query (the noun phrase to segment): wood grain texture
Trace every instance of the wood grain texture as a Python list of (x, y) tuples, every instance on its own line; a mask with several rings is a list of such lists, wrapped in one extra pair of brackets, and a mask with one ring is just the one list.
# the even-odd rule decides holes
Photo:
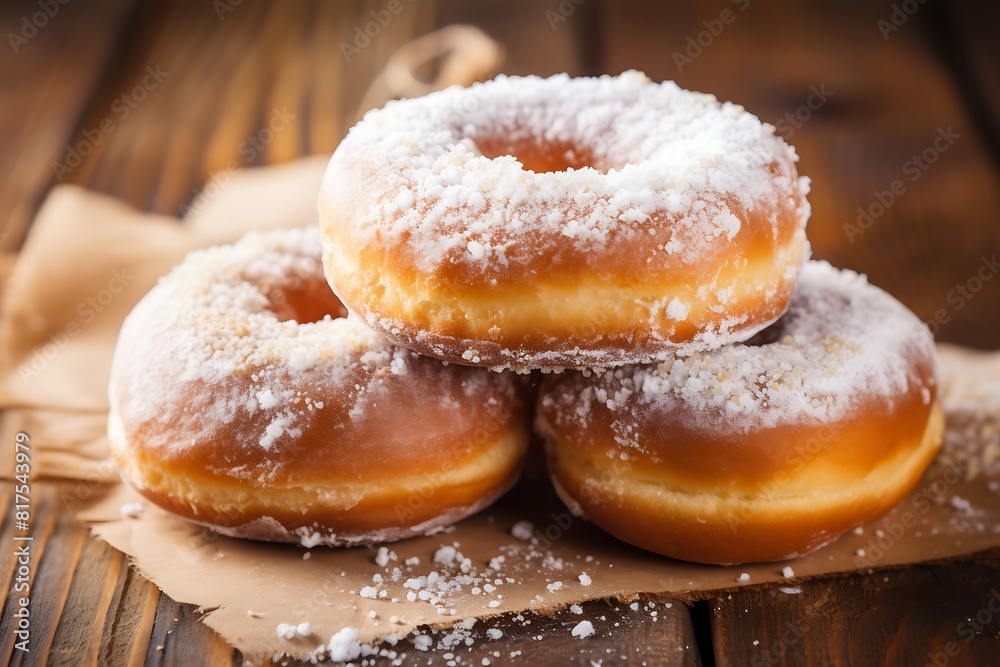
[[(30, 585), (31, 652), (25, 653), (14, 649), (16, 620), (13, 614), (16, 596), (6, 597), (0, 622), (0, 657), (14, 664), (37, 665), (47, 664), (58, 622), (66, 603), (66, 599), (77, 563), (89, 532), (70, 517), (61, 512), (56, 488), (33, 483), (31, 490), (30, 553)], [(5, 516), (3, 536), (6, 544), (13, 545), (14, 528), (13, 517)], [(13, 561), (13, 549), (4, 551), (4, 561)], [(11, 562), (5, 569), (16, 564)], [(6, 487), (12, 483), (4, 481)]]
[[(14, 503), (14, 483), (1, 483), (0, 488), (0, 507), (7, 509), (0, 523), (0, 539), (4, 539), (6, 544), (11, 544), (15, 533), (14, 518), (11, 510)], [(0, 559), (0, 590), (7, 591), (8, 597), (13, 587), (15, 570), (17, 565), (16, 560), (5, 554), (4, 558)], [(2, 625), (0, 625), (0, 647), (7, 646), (7, 638), (2, 631)], [(7, 653), (0, 653), (1, 657)]]
[[(615, 73), (632, 67), (740, 102), (787, 133), (814, 182), (811, 234), (817, 255), (865, 271), (927, 319), (944, 308), (940, 337), (983, 346), (1000, 347), (1000, 278), (986, 284), (958, 307), (948, 295), (979, 270), (982, 255), (1000, 251), (1000, 193), (996, 155), (988, 151), (988, 124), (998, 122), (995, 37), (976, 2), (958, 2), (952, 21), (968, 62), (947, 60), (930, 13), (920, 10), (884, 40), (877, 23), (891, 14), (892, 1), (838, 3), (753, 2), (663, 3), (646, 0), (415, 1), (353, 53), (354, 38), (385, 4), (380, 0), (212, 3), (189, 0), (155, 3), (103, 0), (98, 4), (70, 3), (0, 73), (4, 152), (0, 159), (0, 204), (5, 223), (0, 249), (16, 247), (41, 198), (55, 179), (51, 163), (96, 135), (101, 139), (64, 178), (151, 211), (181, 214), (215, 174), (332, 151), (354, 118), (365, 90), (392, 52), (411, 38), (452, 22), (473, 23), (505, 45), (508, 73)], [(657, 614), (625, 612), (620, 603), (589, 602), (579, 618), (567, 612), (553, 618), (505, 617), (477, 626), (473, 647), (460, 650), (464, 664), (591, 664), (700, 664), (699, 651), (706, 664), (852, 664), (905, 663), (959, 640), (961, 650), (947, 664), (996, 664), (995, 620), (967, 643), (957, 624), (989, 605), (991, 587), (1000, 587), (996, 563), (971, 562), (803, 583), (801, 596), (781, 593), (778, 587), (734, 592), (711, 601), (707, 620), (677, 602)], [(127, 566), (127, 561), (61, 512), (61, 486), (35, 483), (32, 655), (26, 659), (13, 653), (12, 599), (6, 599), (0, 619), (0, 660), (16, 664), (242, 665), (242, 657), (200, 622), (192, 606), (177, 604)], [(951, 124), (962, 136), (852, 243), (843, 226), (902, 174), (903, 164)], [(674, 59), (727, 8), (735, 18), (688, 63)], [(418, 651), (401, 643), (409, 664), (445, 664), (449, 650)], [(16, 25), (35, 2), (18, 0), (1, 10), (0, 27)], [(572, 626), (582, 618), (594, 621), (597, 634), (585, 642), (571, 636)], [(0, 582), (9, 590), (15, 565), (6, 551), (0, 559)], [(815, 87), (833, 93), (815, 109), (807, 108)], [(15, 529), (6, 512), (0, 536), (9, 545)], [(0, 505), (10, 507), (11, 485), (2, 483)], [(806, 106), (808, 117), (797, 127), (788, 119)], [(484, 639), (487, 626), (503, 630), (499, 640)]]
[[(625, 602), (597, 600), (583, 604), (578, 615), (567, 609), (550, 617), (528, 613), (502, 616), (477, 623), (454, 647), (437, 647), (443, 633), (434, 636), (434, 645), (428, 650), (417, 650), (411, 641), (405, 640), (392, 647), (389, 655), (370, 657), (369, 664), (373, 667), (385, 667), (399, 661), (405, 665), (444, 665), (453, 661), (459, 665), (512, 665), (523, 664), (541, 667), (568, 665), (622, 665), (626, 666), (659, 665), (674, 667), (698, 667), (702, 664), (694, 638), (688, 606), (675, 600), (663, 598), (654, 601), (642, 601), (639, 610), (631, 610)], [(591, 621), (595, 633), (585, 639), (573, 636), (572, 631), (581, 620)], [(309, 663), (283, 660), (268, 664), (299, 667)], [(499, 630), (502, 634), (495, 639), (489, 635), (488, 630)]]
[(65, 597), (64, 610), (72, 610), (61, 614), (53, 635), (49, 658), (50, 663), (73, 664), (80, 662), (91, 664), (98, 662), (105, 627), (102, 622), (106, 617), (116, 591), (116, 584), (122, 569), (129, 567), (121, 555), (105, 543), (85, 536), (83, 546)]
[[(632, 2), (607, 14), (607, 73), (640, 66), (655, 79), (675, 79), (683, 87), (712, 92), (722, 99), (736, 100), (766, 121), (773, 123), (801, 155), (800, 172), (812, 178), (810, 237), (816, 257), (867, 273), (873, 282), (896, 296), (936, 329), (940, 339), (987, 348), (1000, 347), (1000, 279), (976, 283), (984, 260), (1000, 250), (1000, 171), (986, 147), (982, 130), (935, 49), (930, 14), (920, 10), (883, 32), (879, 22), (892, 19), (894, 2), (805, 3), (786, 1), (766, 4), (736, 0), (672, 7), (671, 20), (651, 19), (660, 11), (656, 2)], [(950, 130), (960, 136), (950, 144), (937, 138)], [(892, 194), (892, 184), (898, 181), (903, 194)], [(958, 291), (972, 281), (968, 298)], [(927, 152), (922, 164), (913, 160)]]
[[(586, 10), (581, 9), (588, 4), (596, 7), (596, 3), (578, 5), (560, 0), (518, 0), (511, 2), (500, 0), (488, 0), (472, 4), (461, 0), (444, 0), (439, 3), (439, 24), (464, 23), (476, 25), (504, 46), (506, 57), (503, 72), (513, 75), (549, 75), (564, 72), (577, 76), (586, 75), (584, 53), (589, 50), (589, 45), (581, 40), (581, 18)], [(561, 6), (575, 8), (568, 14)]]
[(146, 652), (145, 665), (220, 665), (232, 662), (237, 665), (242, 662), (232, 648), (227, 645), (209, 628), (198, 621), (198, 614), (193, 606), (180, 604), (161, 594), (157, 608), (151, 636)]
[(90, 97), (97, 88), (117, 43), (120, 32), (134, 4), (133, 0), (103, 0), (87, 3), (46, 3), (48, 12), (42, 10), (37, 0), (5, 1), (0, 9), (0, 64), (0, 172), (0, 251), (18, 248), (38, 206), (49, 188), (57, 179), (52, 165), (65, 159), (67, 148), (77, 129), (77, 122)]
[(932, 20), (943, 24), (940, 34), (939, 45), (943, 57), (948, 59), (957, 85), (988, 140), (988, 147), (996, 163), (1000, 164), (1000, 79), (997, 75), (1000, 70), (1000, 50), (996, 43), (996, 26), (1000, 25), (1000, 4), (970, 0), (956, 0), (952, 2), (931, 5), (936, 12)]
[(995, 559), (861, 574), (844, 578), (828, 578), (791, 585), (802, 590), (796, 594), (783, 593), (780, 588), (740, 589), (712, 601), (712, 633), (716, 665), (929, 665), (940, 667), (1000, 665), (1000, 566)]
[[(690, 615), (687, 606), (675, 600), (664, 599), (633, 612), (626, 603), (614, 601), (594, 601), (581, 605), (581, 614), (566, 610), (549, 617), (529, 613), (504, 616), (477, 623), (470, 633), (471, 644), (462, 641), (452, 648), (435, 648), (425, 651), (416, 650), (408, 639), (396, 645), (396, 657), (383, 657), (373, 660), (374, 665), (384, 667), (401, 658), (403, 664), (428, 665), (446, 664), (452, 660), (461, 665), (513, 665), (522, 664), (543, 667), (557, 667), (563, 665), (581, 665), (589, 667), (595, 664), (632, 666), (653, 665), (695, 667), (702, 664), (693, 637)], [(573, 629), (582, 619), (592, 622), (594, 634), (584, 639), (572, 635)], [(503, 633), (498, 639), (491, 639), (487, 632), (491, 628)], [(440, 640), (440, 634), (435, 637), (435, 644)]]
[(115, 196), (144, 210), (179, 215), (214, 174), (231, 174), (247, 167), (284, 162), (303, 155), (331, 152), (354, 117), (362, 95), (387, 58), (398, 46), (433, 27), (434, 3), (408, 3), (358, 52), (345, 57), (343, 44), (353, 45), (357, 28), (363, 28), (384, 3), (368, 2), (242, 3), (219, 15), (211, 4), (192, 2), (142, 4), (133, 29), (122, 44), (122, 65), (103, 82), (82, 123), (82, 128), (98, 128), (111, 121), (115, 129), (66, 180)]
[[(121, 567), (119, 571), (119, 576), (114, 588), (114, 594), (103, 623), (99, 664), (114, 665), (142, 665), (149, 645), (161, 595), (159, 589), (146, 580), (131, 567)], [(124, 559), (124, 555), (119, 553), (117, 557)]]

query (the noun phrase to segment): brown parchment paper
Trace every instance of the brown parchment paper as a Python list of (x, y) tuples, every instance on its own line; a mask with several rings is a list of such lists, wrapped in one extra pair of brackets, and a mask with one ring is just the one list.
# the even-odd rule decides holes
[[(91, 525), (94, 533), (128, 555), (138, 569), (174, 599), (204, 608), (204, 621), (252, 660), (280, 653), (306, 657), (345, 627), (358, 628), (360, 641), (406, 635), (419, 626), (445, 626), (467, 618), (527, 610), (546, 612), (590, 599), (664, 593), (688, 599), (729, 587), (785, 580), (788, 594), (796, 594), (794, 579), (961, 556), (1000, 546), (1000, 356), (941, 346), (941, 376), (949, 426), (941, 456), (915, 491), (886, 517), (814, 553), (787, 563), (725, 567), (693, 565), (659, 557), (622, 544), (569, 513), (553, 494), (539, 461), (530, 466), (522, 483), (495, 506), (445, 532), (389, 545), (385, 567), (376, 563), (377, 549), (315, 549), (232, 540), (176, 519), (146, 503), (134, 517), (137, 496), (118, 482), (117, 472), (107, 459), (105, 431), (108, 369), (117, 331), (126, 312), (189, 249), (234, 240), (251, 228), (315, 224), (315, 195), (326, 159), (318, 156), (288, 165), (237, 173), (215, 198), (202, 202), (187, 222), (136, 212), (113, 200), (68, 185), (55, 188), (42, 208), (7, 287), (0, 314), (0, 408), (0, 475), (12, 477), (14, 434), (21, 429), (31, 436), (33, 479), (77, 479), (61, 496), (66, 508)], [(407, 600), (406, 581), (437, 571), (455, 583), (460, 562), (434, 562), (450, 552), (452, 546), (469, 559), (466, 582), (429, 600)], [(310, 635), (283, 640), (275, 630), (280, 623), (297, 624), (309, 621)], [(513, 525), (530, 521), (527, 541), (511, 535)]]

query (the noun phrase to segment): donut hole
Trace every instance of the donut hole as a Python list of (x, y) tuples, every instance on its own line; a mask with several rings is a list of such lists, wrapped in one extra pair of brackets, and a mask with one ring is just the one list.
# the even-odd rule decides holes
[[(792, 331), (802, 329), (799, 323), (801, 315), (798, 309), (790, 307), (779, 319), (741, 344), (753, 347), (762, 347), (780, 342), (787, 335)], [(824, 295), (825, 309), (829, 312), (848, 312), (852, 306), (851, 298), (836, 294)]]
[(762, 347), (776, 343), (784, 337), (787, 329), (784, 317), (776, 322), (759, 332), (742, 344), (746, 346), (755, 347)]
[(294, 321), (302, 324), (316, 322), (322, 320), (328, 315), (334, 318), (342, 318), (348, 315), (347, 309), (334, 294), (326, 280), (320, 278), (294, 277), (289, 283), (271, 289), (267, 294), (271, 309), (280, 321)]
[(609, 165), (602, 165), (592, 152), (584, 147), (566, 142), (540, 142), (534, 137), (527, 137), (520, 139), (498, 137), (477, 138), (476, 142), (485, 157), (492, 159), (503, 156), (511, 156), (518, 160), (525, 169), (537, 173), (549, 173), (566, 171), (571, 169), (578, 170), (588, 166), (605, 174)]

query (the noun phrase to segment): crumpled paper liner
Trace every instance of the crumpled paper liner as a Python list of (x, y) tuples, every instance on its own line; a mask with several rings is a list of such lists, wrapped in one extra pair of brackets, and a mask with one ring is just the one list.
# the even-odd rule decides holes
[[(234, 177), (224, 193), (199, 209), (197, 218), (184, 222), (136, 212), (113, 200), (69, 186), (57, 187), (41, 210), (9, 285), (0, 322), (4, 414), (0, 423), (1, 471), (11, 477), (13, 432), (24, 430), (31, 436), (34, 478), (82, 479), (63, 499), (100, 537), (127, 554), (140, 571), (173, 598), (206, 609), (204, 621), (252, 660), (280, 653), (305, 657), (344, 627), (359, 628), (361, 642), (391, 635), (402, 637), (421, 626), (444, 626), (463, 619), (526, 610), (545, 612), (590, 599), (664, 593), (688, 600), (718, 589), (786, 580), (781, 570), (788, 564), (797, 578), (961, 556), (1000, 546), (1000, 354), (975, 353), (945, 346), (941, 348), (942, 388), (949, 421), (944, 451), (914, 493), (883, 519), (810, 555), (786, 563), (722, 567), (681, 563), (629, 547), (570, 515), (554, 495), (540, 465), (533, 465), (520, 485), (494, 507), (439, 534), (387, 545), (396, 556), (384, 567), (375, 564), (376, 549), (313, 549), (258, 543), (225, 538), (177, 519), (146, 502), (136, 517), (123, 516), (121, 508), (139, 498), (117, 481), (117, 472), (108, 461), (105, 429), (108, 368), (119, 324), (132, 305), (189, 249), (236, 239), (248, 229), (315, 223), (314, 198), (326, 158), (312, 158), (281, 167), (247, 171)], [(430, 600), (407, 601), (406, 581), (435, 571), (453, 574), (460, 565), (433, 562), (441, 546), (452, 546), (469, 559), (470, 581)], [(79, 307), (106, 289), (115, 271), (127, 273), (128, 283), (88, 322)], [(277, 636), (277, 624), (310, 621), (313, 634), (288, 641)], [(528, 541), (511, 536), (513, 525), (526, 520), (533, 525)], [(58, 337), (61, 346), (43, 353)], [(578, 577), (585, 572), (591, 581), (585, 586)]]

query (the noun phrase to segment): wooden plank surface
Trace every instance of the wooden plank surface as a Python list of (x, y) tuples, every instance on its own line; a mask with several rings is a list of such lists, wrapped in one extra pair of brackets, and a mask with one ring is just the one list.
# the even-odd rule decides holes
[(96, 128), (112, 118), (116, 128), (66, 179), (112, 195), (145, 210), (178, 215), (213, 174), (266, 164), (282, 163), (303, 155), (331, 152), (354, 116), (366, 88), (396, 47), (433, 27), (434, 3), (408, 3), (369, 45), (348, 61), (339, 45), (353, 40), (355, 26), (363, 25), (380, 2), (240, 3), (220, 15), (209, 2), (143, 3), (120, 49), (120, 66), (106, 77), (84, 116), (82, 128)]
[(972, 561), (960, 564), (937, 565), (805, 582), (789, 588), (741, 589), (711, 601), (712, 632), (716, 665), (933, 665), (954, 667), (1000, 665), (1000, 569), (996, 561)]
[[(779, 123), (802, 157), (802, 171), (814, 177), (814, 217), (809, 229), (817, 255), (870, 273), (873, 280), (899, 296), (926, 319), (945, 308), (941, 337), (986, 347), (1000, 347), (1000, 279), (957, 309), (948, 292), (975, 273), (982, 254), (1000, 249), (998, 157), (990, 152), (989, 122), (997, 123), (995, 53), (976, 3), (959, 3), (952, 25), (958, 35), (973, 34), (966, 63), (949, 58), (923, 10), (884, 40), (877, 22), (891, 13), (891, 2), (838, 4), (781, 2), (767, 6), (753, 2), (678, 3), (547, 0), (413, 2), (350, 60), (340, 48), (383, 2), (206, 3), (200, 2), (133, 3), (104, 0), (100, 6), (69, 3), (14, 58), (5, 54), (0, 86), (4, 103), (0, 189), (5, 225), (0, 248), (16, 247), (33, 212), (55, 178), (52, 163), (97, 135), (101, 140), (62, 179), (114, 195), (142, 209), (178, 215), (214, 173), (331, 151), (355, 116), (364, 92), (391, 52), (413, 37), (452, 22), (476, 23), (506, 46), (508, 73), (614, 73), (631, 67), (739, 102), (772, 123), (809, 109), (800, 127)], [(781, 593), (778, 587), (734, 592), (690, 608), (661, 600), (657, 617), (603, 601), (586, 604), (582, 618), (595, 621), (596, 636), (584, 644), (572, 638), (573, 614), (523, 620), (508, 616), (494, 622), (504, 633), (500, 640), (483, 642), (484, 623), (472, 647), (461, 652), (463, 664), (512, 660), (541, 664), (745, 664), (763, 655), (764, 664), (833, 664), (914, 656), (948, 648), (964, 615), (975, 615), (1000, 583), (1000, 570), (991, 560), (811, 581), (798, 596)], [(22, 664), (242, 664), (242, 658), (197, 620), (196, 610), (168, 599), (129, 567), (124, 559), (60, 511), (59, 486), (36, 483), (34, 653)], [(952, 124), (962, 136), (854, 242), (843, 227), (897, 177), (912, 154), (932, 145), (937, 129)], [(991, 620), (948, 664), (990, 664), (997, 627)], [(735, 18), (689, 63), (673, 58), (728, 8)], [(0, 661), (14, 656), (9, 598), (0, 619)], [(0, 25), (15, 28), (36, 3), (18, 2), (3, 7)], [(409, 662), (444, 664), (446, 651), (409, 651)], [(0, 581), (10, 585), (14, 563), (0, 558)], [(807, 108), (815, 89), (833, 91), (815, 110)], [(11, 518), (5, 514), (0, 538), (11, 541)], [(0, 501), (10, 505), (10, 484), (0, 484)], [(790, 626), (805, 639), (791, 643), (784, 638)]]
[[(142, 664), (149, 647), (161, 595), (158, 588), (147, 581), (133, 569), (125, 566), (120, 568), (111, 603), (104, 618), (104, 631), (101, 639), (99, 664), (114, 665), (129, 665)], [(212, 641), (211, 648), (216, 651), (219, 642)], [(122, 554), (115, 554), (119, 559), (126, 560)]]
[[(529, 613), (505, 616), (477, 623), (469, 633), (470, 645), (460, 642), (454, 647), (418, 651), (406, 640), (395, 647), (396, 655), (371, 659), (373, 666), (386, 667), (401, 659), (404, 664), (447, 664), (450, 660), (462, 665), (529, 665), (540, 667), (558, 667), (562, 665), (581, 665), (589, 667), (595, 664), (634, 666), (659, 665), (674, 667), (696, 667), (702, 664), (695, 642), (688, 607), (674, 600), (662, 599), (656, 601), (643, 601), (638, 610), (631, 610), (629, 604), (615, 601), (592, 601), (582, 605), (579, 614), (566, 610), (551, 616), (541, 616)], [(572, 635), (573, 628), (584, 618), (592, 622), (594, 634), (584, 640)], [(488, 630), (499, 630), (502, 634), (496, 639), (489, 637)]]
[[(1000, 280), (989, 282), (966, 298), (956, 289), (972, 280), (986, 258), (1000, 249), (1000, 171), (980, 124), (938, 50), (931, 13), (916, 12), (898, 27), (880, 28), (879, 22), (892, 20), (894, 2), (809, 3), (783, 2), (768, 4), (737, 0), (684, 5), (673, 10), (670, 21), (650, 20), (659, 4), (651, 0), (628, 4), (631, 10), (607, 12), (607, 72), (641, 65), (654, 79), (675, 79), (684, 87), (712, 92), (722, 99), (738, 101), (764, 120), (775, 124), (801, 155), (800, 171), (812, 178), (810, 236), (815, 256), (863, 272), (932, 324), (940, 339), (989, 349), (999, 347)], [(896, 180), (905, 191), (899, 196), (890, 190)], [(938, 139), (942, 134), (959, 136), (951, 143)], [(760, 35), (767, 34), (767, 49), (761, 48)]]
[(64, 161), (67, 147), (75, 133), (83, 110), (99, 85), (107, 68), (116, 66), (110, 60), (121, 31), (134, 3), (130, 0), (102, 0), (90, 3), (45, 2), (46, 12), (36, 0), (17, 0), (5, 3), (0, 16), (0, 32), (4, 37), (0, 50), (0, 137), (0, 225), (0, 251), (20, 247), (25, 232), (42, 198), (57, 178), (52, 164)]
[(1000, 164), (1000, 75), (1000, 50), (996, 43), (996, 26), (1000, 25), (1000, 4), (965, 0), (956, 0), (949, 3), (939, 3), (932, 6), (935, 13), (933, 20), (943, 26), (938, 33), (938, 47), (970, 109), (979, 123), (986, 138), (987, 147), (996, 162)]

